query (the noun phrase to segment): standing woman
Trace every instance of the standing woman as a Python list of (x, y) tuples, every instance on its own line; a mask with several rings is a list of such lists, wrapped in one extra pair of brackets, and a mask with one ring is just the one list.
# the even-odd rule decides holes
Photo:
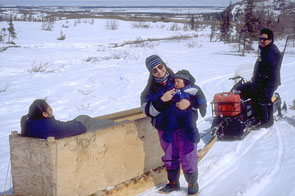
[[(147, 85), (141, 95), (141, 107), (143, 112), (149, 117), (151, 117), (151, 124), (158, 130), (161, 146), (164, 152), (162, 159), (167, 171), (167, 175), (169, 183), (158, 191), (162, 193), (169, 193), (180, 189), (179, 176), (180, 178), (180, 164), (182, 167), (185, 178), (188, 183), (188, 195), (193, 195), (198, 193), (199, 187), (197, 182), (198, 176), (198, 168), (197, 143), (190, 140), (189, 136), (183, 127), (173, 132), (172, 142), (168, 133), (164, 131), (165, 121), (167, 120), (165, 111), (175, 92), (173, 76), (174, 74), (171, 69), (169, 69), (160, 57), (156, 55), (153, 55), (146, 58), (146, 66), (150, 73)], [(175, 105), (181, 110), (186, 110), (191, 104), (187, 99), (183, 99)]]

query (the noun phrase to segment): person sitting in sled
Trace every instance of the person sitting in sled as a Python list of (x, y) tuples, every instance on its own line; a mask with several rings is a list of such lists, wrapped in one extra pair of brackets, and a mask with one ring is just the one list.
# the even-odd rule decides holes
[(251, 81), (237, 87), (237, 90), (241, 91), (241, 97), (245, 99), (246, 98), (251, 98), (253, 102), (253, 107), (255, 111), (257, 119), (256, 124), (257, 128), (265, 128), (269, 127), (273, 125), (273, 105), (271, 100), (274, 92), (278, 87), (281, 83), (280, 74), (280, 52), (277, 47), (274, 43), (274, 38), (273, 33), (270, 29), (264, 28), (260, 31), (259, 38), (259, 44), (260, 54), (257, 60), (254, 68), (253, 75)]
[(93, 131), (118, 124), (123, 123), (123, 122), (118, 123), (111, 119), (107, 119), (99, 120), (91, 117), (87, 115), (79, 115), (74, 119), (70, 121), (63, 122), (55, 119), (54, 117), (52, 108), (49, 105), (44, 99), (37, 99), (29, 106), (29, 113), (21, 117), (21, 135), (25, 137), (33, 137), (38, 138), (45, 139), (50, 136), (55, 137), (55, 139), (58, 139), (71, 136)]
[[(170, 103), (175, 92), (173, 76), (174, 74), (172, 70), (168, 68), (161, 58), (157, 55), (152, 55), (147, 57), (145, 63), (147, 68), (150, 73), (147, 84), (141, 95), (141, 106), (142, 110), (147, 116), (151, 118), (151, 123), (158, 131), (161, 146), (164, 153), (162, 159), (167, 171), (167, 176), (169, 183), (159, 190), (160, 193), (165, 193), (167, 194), (180, 189), (180, 185), (179, 181), (180, 175), (180, 165), (181, 163), (185, 178), (188, 183), (188, 195), (193, 195), (199, 192), (199, 187), (197, 182), (198, 176), (198, 166), (197, 143), (191, 141), (189, 134), (184, 129), (182, 124), (178, 130), (172, 132), (171, 141), (166, 138), (170, 138), (166, 131), (165, 125), (167, 121), (166, 109)], [(185, 110), (191, 106), (190, 100), (183, 99), (175, 104), (178, 109)]]
[[(207, 102), (205, 96), (200, 87), (194, 84), (195, 80), (193, 76), (186, 70), (182, 70), (177, 72), (174, 76), (174, 86), (176, 90), (174, 94), (172, 99), (167, 108), (167, 117), (166, 122), (165, 129), (169, 134), (166, 140), (171, 141), (173, 136), (173, 132), (183, 127), (189, 136), (189, 137), (192, 142), (199, 143), (200, 137), (196, 123), (198, 116), (197, 109), (199, 109), (201, 116), (204, 117), (206, 113)], [(176, 103), (181, 101), (182, 99), (186, 99), (190, 101), (191, 104), (189, 108), (182, 110), (176, 107)]]
[(86, 132), (86, 127), (80, 122), (76, 120), (73, 120), (65, 122), (57, 120), (54, 117), (52, 108), (49, 105), (44, 99), (37, 99), (29, 106), (29, 113), (23, 116), (21, 120), (21, 135), (25, 137), (32, 137), (36, 138), (45, 139), (50, 136), (54, 137), (58, 139), (75, 135), (81, 134)]

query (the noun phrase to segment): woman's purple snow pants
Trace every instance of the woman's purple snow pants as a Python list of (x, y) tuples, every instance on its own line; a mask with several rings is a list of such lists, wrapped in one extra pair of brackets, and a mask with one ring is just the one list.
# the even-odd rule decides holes
[(182, 169), (183, 171), (187, 173), (192, 173), (198, 170), (198, 165), (197, 144), (197, 143), (192, 143), (183, 129), (179, 129), (179, 130), (173, 132), (173, 139), (171, 143), (169, 143), (165, 142), (162, 138), (164, 131), (158, 130), (160, 141), (161, 146), (164, 152), (164, 156), (162, 158), (163, 163), (164, 163), (167, 170), (173, 170), (179, 168), (181, 163)]

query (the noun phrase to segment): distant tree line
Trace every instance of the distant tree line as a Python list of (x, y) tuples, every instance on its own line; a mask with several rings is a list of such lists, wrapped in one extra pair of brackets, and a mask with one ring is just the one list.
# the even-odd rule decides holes
[[(243, 55), (245, 51), (253, 49), (253, 41), (257, 41), (257, 36), (261, 28), (266, 27), (271, 28), (275, 33), (276, 38), (295, 34), (295, 2), (290, 2), (286, 3), (286, 0), (270, 0), (277, 6), (270, 8), (256, 8), (255, 3), (263, 1), (264, 0), (243, 0), (243, 2), (231, 4), (222, 12), (197, 14), (187, 14), (187, 19), (178, 21), (187, 23), (186, 29), (196, 30), (203, 26), (201, 25), (211, 26), (210, 41), (220, 41), (238, 44), (238, 49)], [(21, 9), (9, 16), (4, 13), (0, 14), (0, 21), (6, 21), (10, 24), (8, 28), (2, 28), (0, 34), (0, 42), (13, 42), (16, 36), (12, 21), (38, 21), (43, 23), (41, 29), (47, 31), (53, 31), (55, 21), (67, 18), (80, 20), (80, 18), (98, 18), (97, 13), (88, 11), (60, 11), (40, 10), (40, 13), (36, 14), (36, 12), (31, 10)], [(235, 6), (242, 3), (244, 4), (243, 9), (237, 10)], [(64, 33), (61, 30), (61, 34), (58, 40), (63, 40), (66, 38)], [(115, 15), (109, 15), (101, 16), (101, 18), (111, 18), (115, 16)], [(108, 23), (109, 27), (114, 27), (116, 26)], [(142, 17), (142, 20), (148, 21), (147, 18)], [(149, 18), (150, 20), (154, 20), (154, 18)], [(129, 20), (135, 19), (131, 17)], [(177, 24), (172, 27), (177, 27)]]

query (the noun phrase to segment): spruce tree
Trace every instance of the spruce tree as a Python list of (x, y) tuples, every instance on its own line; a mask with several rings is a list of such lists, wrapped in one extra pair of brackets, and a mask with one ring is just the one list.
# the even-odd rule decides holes
[(226, 41), (230, 41), (230, 37), (232, 29), (231, 23), (232, 21), (232, 15), (231, 10), (232, 12), (232, 7), (231, 2), (230, 4), (221, 15), (220, 27), (221, 35), (221, 40)]
[(241, 39), (240, 41), (241, 45), (242, 43), (243, 49), (242, 53), (244, 54), (245, 50), (250, 50), (254, 49), (252, 47), (253, 39), (256, 40), (257, 38), (258, 28), (257, 30), (256, 24), (257, 22), (254, 11), (254, 0), (247, 0), (246, 3), (246, 5), (244, 17), (244, 24), (240, 31), (240, 35)]
[(190, 26), (191, 24), (191, 30), (194, 30), (195, 28), (195, 22), (194, 15), (191, 15)]
[(13, 41), (13, 39), (14, 39), (18, 38), (16, 37), (16, 33), (14, 27), (13, 20), (12, 22), (12, 17), (11, 15), (9, 22), (9, 27), (7, 29), (9, 33), (8, 36), (8, 41), (9, 43)]
[(254, 0), (247, 0), (245, 12), (245, 25), (244, 25), (246, 36), (250, 38), (256, 37), (256, 33), (254, 36), (255, 28), (255, 24), (254, 7)]
[(1, 31), (1, 42), (4, 43), (5, 38), (7, 34), (6, 33), (6, 28), (2, 28)]

